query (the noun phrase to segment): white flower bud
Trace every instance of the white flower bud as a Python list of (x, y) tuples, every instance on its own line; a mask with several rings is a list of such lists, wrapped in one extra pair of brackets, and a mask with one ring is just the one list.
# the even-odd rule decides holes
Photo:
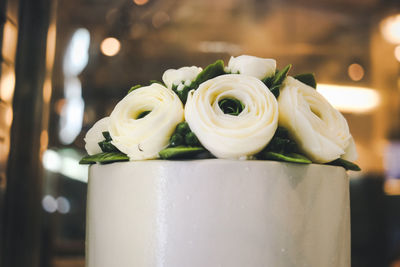
[(101, 119), (94, 124), (91, 129), (89, 129), (85, 136), (84, 140), (86, 144), (85, 143), (85, 148), (88, 154), (91, 155), (97, 154), (103, 152), (98, 144), (98, 143), (104, 140), (106, 140), (105, 139), (102, 133), (108, 131), (109, 120), (109, 116)]
[(267, 59), (251, 56), (246, 55), (242, 55), (237, 57), (231, 57), (228, 64), (227, 70), (233, 73), (238, 73), (255, 77), (261, 79), (275, 75), (276, 65), (276, 61), (273, 59)]

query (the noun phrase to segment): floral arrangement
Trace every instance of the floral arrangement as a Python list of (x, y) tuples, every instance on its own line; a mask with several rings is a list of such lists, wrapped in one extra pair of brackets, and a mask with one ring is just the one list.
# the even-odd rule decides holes
[(244, 55), (231, 58), (226, 68), (223, 61), (219, 60), (203, 69), (195, 66), (168, 70), (163, 73), (162, 82), (154, 81), (148, 86), (137, 85), (131, 88), (128, 93), (116, 106), (109, 116), (97, 121), (85, 136), (85, 147), (89, 155), (80, 160), (81, 164), (104, 163), (157, 159), (186, 159), (205, 158), (274, 160), (298, 163), (317, 163), (341, 166), (351, 170), (361, 170), (358, 166), (351, 162), (357, 159), (355, 144), (346, 121), (342, 114), (331, 106), (316, 90), (316, 82), (313, 74), (288, 75), (291, 65), (277, 71), (275, 60)]

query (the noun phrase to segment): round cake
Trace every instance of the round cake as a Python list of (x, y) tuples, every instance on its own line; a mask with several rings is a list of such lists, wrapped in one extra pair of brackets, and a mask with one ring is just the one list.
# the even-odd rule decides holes
[(310, 73), (289, 76), (290, 64), (278, 71), (275, 60), (244, 55), (230, 58), (227, 67), (221, 59), (203, 69), (195, 66), (164, 71), (162, 82), (152, 81), (149, 86), (134, 85), (108, 116), (95, 123), (85, 136), (87, 155), (79, 163), (90, 165), (87, 204), (86, 267), (262, 267), (266, 266), (277, 267), (350, 267), (349, 183), (346, 170), (360, 170), (353, 162), (357, 157), (356, 146), (344, 116), (317, 92), (315, 77)]
[(345, 267), (350, 265), (349, 183), (345, 170), (340, 167), (311, 164), (304, 165), (269, 161), (243, 161), (216, 159), (180, 161), (156, 160), (91, 166), (89, 174), (87, 214), (87, 236), (86, 267), (145, 267), (150, 266), (177, 267), (217, 267), (222, 266), (253, 267), (268, 266), (281, 267), (304, 266)]

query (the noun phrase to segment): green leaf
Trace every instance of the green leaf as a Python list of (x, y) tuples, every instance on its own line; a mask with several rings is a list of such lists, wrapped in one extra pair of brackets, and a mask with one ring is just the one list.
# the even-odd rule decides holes
[(136, 85), (132, 87), (131, 87), (129, 91), (128, 90), (128, 94), (137, 89), (143, 86), (139, 85)]
[(280, 90), (281, 84), (277, 85), (276, 85), (269, 87), (271, 92), (275, 97), (276, 98), (278, 98), (280, 94)]
[(314, 88), (316, 88), (317, 84), (316, 82), (315, 75), (312, 73), (306, 73), (302, 74), (299, 74), (293, 77), (301, 82), (308, 85)]
[(340, 166), (346, 169), (346, 170), (359, 171), (362, 169), (356, 164), (346, 160), (339, 158), (335, 160), (325, 164), (328, 164), (326, 165)]
[(212, 64), (208, 65), (202, 72), (200, 72), (190, 86), (191, 89), (197, 89), (201, 83), (202, 83), (208, 80), (224, 74), (225, 74), (224, 67), (224, 63), (222, 60), (218, 60)]
[(281, 127), (278, 127), (273, 137), (267, 146), (264, 150), (267, 151), (286, 154), (289, 153), (296, 153), (298, 152), (298, 148), (296, 143), (289, 137), (289, 133), (287, 129), (283, 127), (279, 126)]
[(207, 151), (202, 147), (191, 147), (179, 146), (177, 147), (171, 147), (164, 149), (159, 152), (160, 157), (163, 159), (188, 158), (190, 158), (198, 155)]
[(313, 162), (312, 161), (306, 157), (302, 155), (296, 153), (292, 153), (284, 154), (275, 152), (267, 151), (263, 151), (257, 155), (262, 159), (268, 160), (272, 160), (288, 162), (305, 164), (309, 164)]
[(172, 89), (178, 96), (183, 104), (185, 104), (187, 100), (188, 93), (191, 89), (190, 87), (184, 86), (185, 87), (181, 90), (178, 90), (177, 88), (178, 86), (173, 84)]
[(129, 161), (129, 157), (127, 155), (120, 152), (105, 152), (97, 154), (86, 156), (80, 160), (79, 164), (92, 164), (97, 163), (106, 164), (114, 162)]
[(184, 144), (184, 137), (180, 134), (178, 133), (176, 133), (172, 135), (169, 141), (169, 143), (171, 147), (175, 147), (180, 146)]
[(191, 131), (189, 126), (187, 122), (184, 121), (180, 123), (176, 126), (175, 133), (181, 134), (183, 136), (190, 132)]
[(227, 114), (235, 116), (239, 115), (243, 110), (244, 108), (244, 106), (242, 102), (236, 99), (230, 98), (227, 98), (220, 100), (218, 103), (219, 106), (224, 113), (225, 114)]
[(185, 140), (185, 144), (189, 146), (197, 146), (201, 145), (197, 137), (193, 132), (190, 132), (186, 134), (184, 140)]
[(145, 117), (152, 111), (144, 111), (142, 112), (138, 115), (136, 119), (140, 119)]
[(267, 77), (261, 80), (269, 89), (272, 85), (273, 81), (275, 75), (271, 75), (273, 76)]
[(107, 131), (103, 132), (102, 133), (102, 134), (104, 137), (106, 141), (111, 141), (112, 139), (109, 132)]
[(112, 141), (107, 141), (105, 140), (98, 143), (98, 144), (103, 152), (121, 152), (110, 142)]
[(275, 75), (273, 79), (272, 86), (277, 85), (281, 85), (287, 76), (292, 66), (290, 63), (289, 65), (285, 66), (282, 70), (278, 71), (276, 75)]

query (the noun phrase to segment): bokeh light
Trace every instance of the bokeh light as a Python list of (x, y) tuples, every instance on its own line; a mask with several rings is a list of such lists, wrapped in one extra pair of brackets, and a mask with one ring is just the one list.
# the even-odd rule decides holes
[(380, 25), (381, 31), (383, 36), (388, 42), (396, 44), (400, 44), (400, 14), (388, 17), (382, 21)]
[(113, 37), (110, 37), (103, 40), (100, 47), (103, 54), (107, 56), (115, 56), (120, 50), (120, 41), (117, 39)]
[(133, 0), (133, 2), (137, 5), (142, 6), (140, 5), (144, 5), (148, 3), (148, 0)]
[(400, 62), (400, 45), (399, 45), (395, 47), (394, 52), (394, 53), (396, 60)]
[(350, 65), (349, 64), (348, 70), (348, 74), (351, 80), (356, 81), (360, 81), (364, 76), (364, 69), (360, 64), (354, 63)]

